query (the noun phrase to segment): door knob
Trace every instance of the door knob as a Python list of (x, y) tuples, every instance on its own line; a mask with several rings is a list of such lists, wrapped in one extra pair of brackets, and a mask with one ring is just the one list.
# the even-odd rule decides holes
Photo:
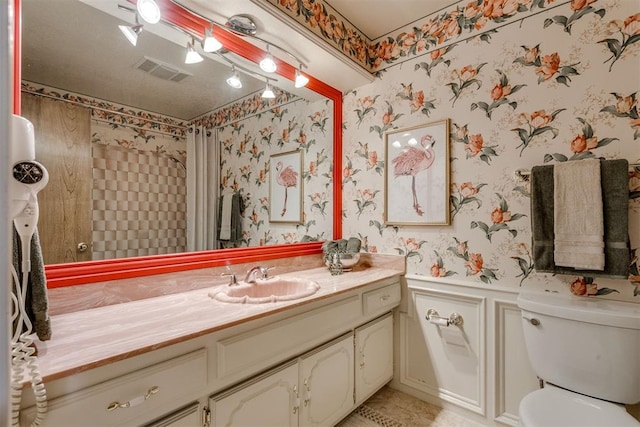
[(87, 250), (88, 248), (88, 247), (87, 243), (83, 242), (81, 242), (77, 244), (77, 248), (79, 252), (83, 252)]

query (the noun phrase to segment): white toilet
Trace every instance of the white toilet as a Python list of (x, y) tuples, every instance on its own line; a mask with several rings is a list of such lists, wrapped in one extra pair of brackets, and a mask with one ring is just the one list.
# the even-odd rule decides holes
[(629, 303), (548, 293), (520, 293), (518, 304), (522, 311), (524, 337), (531, 364), (538, 377), (544, 381), (545, 387), (525, 396), (519, 406), (520, 425), (526, 427), (565, 427), (604, 426), (609, 427), (640, 426), (640, 422), (627, 413), (623, 405), (640, 402), (640, 304)]

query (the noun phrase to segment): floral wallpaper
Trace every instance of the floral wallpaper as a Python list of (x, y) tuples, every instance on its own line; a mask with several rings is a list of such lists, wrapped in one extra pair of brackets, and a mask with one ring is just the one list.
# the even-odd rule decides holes
[(254, 115), (274, 108), (297, 99), (295, 95), (276, 87), (271, 86), (276, 98), (268, 99), (262, 98), (260, 91), (235, 101), (228, 105), (222, 107), (191, 120), (191, 124), (204, 127), (209, 129), (226, 125)]
[[(427, 18), (428, 26), (416, 27), (413, 47), (404, 55), (399, 43), (383, 61), (388, 65), (373, 83), (354, 89), (345, 95), (343, 109), (343, 236), (360, 236), (365, 251), (405, 255), (409, 273), (451, 278), (484, 287), (529, 287), (543, 290), (640, 302), (640, 279), (638, 257), (640, 243), (640, 166), (629, 170), (629, 230), (633, 256), (629, 280), (622, 280), (536, 273), (531, 255), (530, 203), (528, 182), (515, 177), (515, 171), (539, 165), (590, 158), (627, 158), (631, 164), (640, 162), (640, 120), (637, 112), (640, 89), (640, 10), (638, 2), (619, 0), (540, 1), (536, 0), (475, 0), (458, 2), (446, 13)], [(451, 226), (386, 226), (383, 222), (384, 194), (384, 131), (433, 122), (450, 118), (450, 192)], [(446, 46), (440, 44), (450, 33), (452, 42)], [(438, 33), (433, 25), (444, 28)]]
[[(325, 0), (267, 0), (272, 4), (291, 16), (309, 31), (317, 35), (353, 61), (373, 72), (379, 72), (399, 61), (422, 55), (431, 50), (430, 54), (433, 61), (441, 62), (446, 60), (439, 58), (459, 42), (474, 38), (489, 41), (502, 25), (520, 20), (548, 9), (570, 4), (571, 10), (568, 14), (556, 15), (546, 18), (543, 24), (545, 28), (552, 25), (559, 25), (569, 35), (574, 24), (587, 14), (595, 14), (602, 17), (606, 14), (605, 8), (591, 5), (598, 0), (477, 0), (463, 1), (449, 7), (446, 11), (430, 16), (426, 21), (422, 18), (376, 40), (371, 40), (354, 26)], [(428, 74), (433, 64), (422, 63), (415, 65), (423, 68)], [(624, 47), (620, 46), (611, 52), (616, 58), (624, 51)]]
[[(327, 101), (308, 102), (302, 99), (297, 99), (219, 128), (217, 136), (221, 153), (221, 193), (240, 192), (245, 199), (245, 210), (243, 216), (243, 238), (239, 246), (252, 246), (329, 239), (332, 232), (332, 158), (333, 122), (332, 103)], [(303, 220), (301, 224), (269, 223), (269, 173), (275, 173), (275, 165), (271, 165), (270, 156), (299, 149), (302, 153), (303, 163), (302, 177), (303, 189)]]

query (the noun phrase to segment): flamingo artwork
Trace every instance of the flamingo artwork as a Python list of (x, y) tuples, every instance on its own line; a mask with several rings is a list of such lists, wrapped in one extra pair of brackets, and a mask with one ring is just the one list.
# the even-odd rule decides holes
[(403, 152), (393, 159), (392, 162), (394, 169), (394, 177), (405, 176), (412, 176), (412, 184), (411, 186), (413, 198), (413, 208), (418, 215), (422, 216), (424, 212), (419, 204), (416, 192), (416, 175), (423, 171), (428, 169), (433, 163), (435, 158), (435, 154), (433, 148), (435, 144), (434, 138), (427, 134), (422, 137), (420, 144), (421, 148), (410, 146), (403, 149)]
[(288, 187), (297, 187), (298, 173), (290, 166), (284, 167), (283, 163), (279, 161), (276, 166), (276, 180), (278, 184), (284, 187), (285, 192), (283, 208), (281, 215), (282, 218), (285, 214), (287, 209), (287, 197)]

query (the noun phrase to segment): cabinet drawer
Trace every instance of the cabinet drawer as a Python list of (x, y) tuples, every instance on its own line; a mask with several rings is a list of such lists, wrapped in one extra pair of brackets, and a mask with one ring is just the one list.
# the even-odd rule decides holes
[(255, 329), (237, 336), (222, 340), (217, 343), (218, 367), (218, 376), (222, 378), (243, 372), (249, 374), (274, 365), (309, 349), (350, 329), (349, 325), (360, 317), (360, 301), (358, 296), (352, 296), (324, 307)]
[[(187, 354), (102, 383), (49, 401), (47, 414), (43, 426), (61, 426), (70, 427), (103, 426), (122, 425), (135, 419), (135, 423), (144, 422), (155, 418), (161, 414), (186, 403), (204, 392), (207, 382), (207, 361), (205, 348)], [(23, 412), (24, 418), (22, 425), (27, 425), (24, 421), (31, 420), (36, 408), (29, 408)], [(119, 403), (123, 405), (130, 401), (130, 407), (119, 407), (111, 410), (107, 409)]]
[(395, 283), (373, 291), (370, 291), (363, 294), (363, 309), (365, 316), (377, 314), (387, 311), (399, 304), (401, 297), (400, 283)]

